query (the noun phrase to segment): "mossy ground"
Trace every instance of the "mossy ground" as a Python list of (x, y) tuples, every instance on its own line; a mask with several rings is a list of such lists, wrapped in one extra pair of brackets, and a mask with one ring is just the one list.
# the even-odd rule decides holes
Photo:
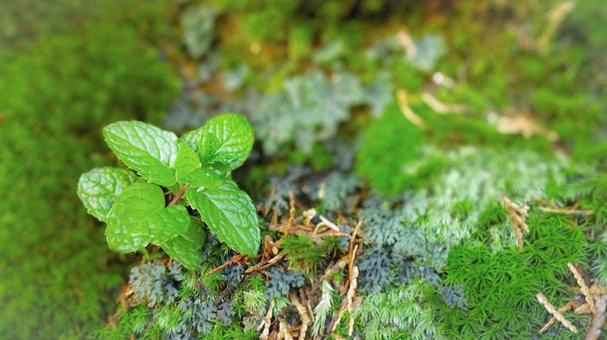
[[(604, 69), (607, 35), (599, 24), (607, 19), (602, 1), (532, 3), (493, 1), (298, 1), (165, 1), (87, 2), (63, 0), (55, 4), (12, 0), (0, 14), (0, 143), (0, 188), (5, 194), (0, 233), (0, 270), (1, 334), (11, 338), (61, 337), (144, 338), (255, 338), (265, 331), (271, 336), (308, 327), (308, 336), (382, 338), (534, 338), (551, 316), (535, 297), (541, 291), (557, 308), (573, 298), (576, 281), (566, 267), (569, 262), (585, 271), (588, 284), (607, 285), (607, 123)], [(214, 114), (233, 110), (249, 117), (258, 139), (251, 160), (233, 176), (256, 199), (266, 238), (258, 258), (241, 258), (211, 238), (205, 248), (203, 269), (188, 272), (155, 248), (143, 256), (118, 257), (106, 250), (102, 229), (86, 216), (75, 195), (75, 183), (80, 172), (105, 161), (109, 152), (100, 145), (100, 127), (114, 120), (136, 118), (179, 131), (198, 126)], [(511, 213), (502, 204), (504, 196), (529, 209), (522, 244), (518, 244)], [(569, 312), (564, 315), (584, 333), (593, 317)], [(557, 323), (543, 337), (571, 338), (571, 332)]]

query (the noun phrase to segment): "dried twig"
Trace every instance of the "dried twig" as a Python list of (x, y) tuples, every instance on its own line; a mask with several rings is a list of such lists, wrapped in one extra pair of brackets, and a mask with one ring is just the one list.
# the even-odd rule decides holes
[(561, 208), (543, 207), (539, 207), (539, 210), (546, 212), (562, 214), (569, 215), (578, 215), (589, 216), (593, 214), (592, 210), (575, 209), (569, 208)]
[(247, 256), (245, 255), (236, 255), (230, 259), (222, 264), (214, 268), (207, 273), (208, 274), (212, 274), (217, 272), (225, 268), (230, 265), (234, 264), (245, 263), (247, 262)]
[(318, 230), (319, 227), (324, 226), (328, 227), (333, 230), (337, 232), (340, 232), (340, 230), (338, 226), (321, 215), (319, 215), (320, 220), (321, 218), (321, 223), (318, 223), (316, 227), (315, 228), (315, 234), (317, 229)]
[(590, 291), (588, 286), (587, 286), (582, 274), (572, 263), (567, 263), (567, 266), (574, 276), (577, 282), (580, 287), (581, 291), (585, 298), (585, 300), (593, 314), (596, 314), (596, 307), (594, 303), (594, 299)]
[(363, 222), (362, 218), (357, 224), (351, 235), (350, 239), (349, 250), (349, 254), (350, 258), (353, 258), (354, 255), (353, 254), (354, 245), (356, 241), (356, 237), (357, 237), (360, 231)]
[(583, 303), (574, 309), (574, 314), (579, 315), (592, 315), (593, 313), (592, 311), (587, 303)]
[(347, 310), (349, 314), (349, 321), (348, 334), (350, 338), (353, 334), (354, 328), (354, 322), (355, 320), (353, 310), (354, 312), (355, 307), (359, 305), (361, 301), (360, 297), (355, 300), (355, 296), (357, 285), (357, 280), (359, 273), (358, 267), (354, 267), (354, 271), (351, 284), (350, 283), (350, 288), (347, 295), (348, 301)]
[(565, 327), (569, 328), (572, 332), (576, 333), (577, 329), (564, 317), (562, 313), (571, 310), (577, 315), (594, 315), (591, 329), (586, 335), (586, 340), (595, 340), (600, 338), (601, 334), (601, 330), (605, 323), (607, 318), (606, 312), (607, 306), (607, 287), (601, 287), (598, 282), (594, 282), (589, 288), (584, 278), (584, 274), (581, 269), (571, 263), (566, 264), (578, 283), (579, 287), (572, 290), (578, 295), (557, 311), (554, 308), (541, 293), (537, 294), (538, 299), (553, 316), (549, 322), (540, 329), (539, 334), (543, 333), (547, 330), (554, 324), (556, 320), (562, 323)]
[(539, 125), (535, 122), (530, 113), (521, 112), (511, 116), (500, 116), (497, 122), (497, 129), (500, 134), (520, 134), (525, 138), (530, 138), (536, 135), (544, 137), (550, 142), (554, 142), (558, 140), (558, 134)]
[(317, 197), (319, 200), (323, 200), (325, 198), (326, 192), (326, 182), (323, 181), (320, 185), (318, 190)]
[(249, 274), (258, 271), (263, 270), (275, 264), (279, 261), (285, 256), (286, 256), (286, 252), (283, 250), (276, 255), (272, 258), (267, 261), (263, 262), (261, 262), (245, 270), (245, 274)]
[(290, 333), (289, 328), (287, 323), (284, 319), (280, 319), (279, 322), (279, 339), (290, 340), (292, 340), (293, 339)]
[(406, 119), (416, 126), (423, 127), (425, 124), (421, 117), (416, 114), (412, 110), (409, 106), (407, 92), (403, 89), (397, 90), (397, 100), (399, 107)]
[(349, 264), (349, 256), (345, 255), (339, 259), (334, 265), (326, 269), (325, 272), (319, 281), (321, 282), (325, 280), (328, 280), (331, 275), (337, 272), (342, 269)]
[(577, 328), (558, 311), (556, 309), (546, 298), (541, 292), (536, 295), (538, 301), (544, 306), (549, 313), (553, 315), (553, 317), (571, 331), (577, 334), (578, 331)]
[(272, 315), (274, 307), (275, 304), (273, 299), (272, 299), (269, 306), (268, 310), (264, 318), (260, 324), (257, 328), (258, 332), (263, 329), (262, 333), (261, 331), (260, 339), (265, 340), (267, 340), (269, 336), (269, 331), (270, 331)]
[(597, 311), (594, 318), (592, 323), (591, 328), (586, 335), (585, 340), (598, 340), (601, 335), (601, 330), (605, 324), (607, 320), (607, 295), (603, 295), (597, 299), (596, 307)]
[(528, 225), (526, 224), (526, 220), (528, 213), (529, 207), (526, 205), (521, 206), (511, 201), (508, 197), (504, 196), (502, 201), (509, 213), (510, 221), (515, 233), (517, 246), (522, 247), (523, 243), (523, 235), (529, 231)]
[(354, 323), (354, 319), (353, 314), (354, 306), (353, 302), (357, 286), (357, 280), (359, 272), (358, 267), (354, 266), (352, 273), (352, 277), (350, 279), (350, 284), (346, 296), (341, 305), (336, 318), (333, 322), (331, 328), (331, 332), (334, 333), (335, 332), (345, 313), (348, 310), (350, 318), (349, 325), (349, 336), (352, 336), (353, 329)]
[(133, 293), (134, 291), (132, 286), (129, 282), (123, 286), (118, 295), (117, 300), (117, 301), (121, 303), (124, 308), (128, 308), (129, 306), (129, 302), (128, 302), (130, 297)]
[(330, 328), (332, 333), (335, 332), (345, 312), (348, 311), (350, 316), (349, 323), (349, 336), (351, 336), (353, 332), (354, 322), (353, 311), (355, 306), (354, 302), (357, 285), (357, 281), (359, 273), (358, 267), (354, 265), (356, 254), (358, 250), (358, 244), (356, 244), (356, 238), (362, 225), (362, 220), (357, 223), (357, 224), (350, 238), (348, 257), (349, 276), (348, 283), (348, 288), (346, 296), (342, 302), (336, 318), (333, 320)]
[[(550, 327), (556, 323), (557, 319), (553, 316), (539, 331), (540, 335), (547, 331)], [(572, 308), (573, 308), (576, 302), (572, 300), (562, 307), (558, 309), (558, 312), (562, 314), (568, 311)]]
[(294, 194), (290, 190), (289, 195), (289, 203), (290, 207), (289, 212), (289, 217), (287, 221), (287, 223), (283, 231), (283, 236), (289, 234), (291, 228), (295, 222), (296, 218), (296, 206), (295, 208), (296, 203)]
[(571, 0), (567, 0), (557, 4), (552, 8), (548, 14), (548, 21), (543, 32), (537, 41), (537, 48), (540, 54), (546, 54), (549, 49), (549, 43), (552, 38), (557, 31), (563, 20), (567, 15), (567, 14), (571, 12), (575, 6), (575, 1)]
[(397, 37), (398, 41), (405, 50), (406, 55), (409, 59), (414, 58), (417, 54), (417, 48), (412, 38), (407, 31), (408, 30), (402, 29), (397, 33)]
[[(598, 285), (596, 282), (588, 289), (590, 289), (590, 293), (595, 296), (598, 295), (607, 295), (607, 287), (603, 287), (599, 286)], [(575, 288), (574, 291), (577, 294), (583, 294), (580, 288)]]
[(301, 320), (301, 325), (299, 333), (299, 339), (304, 339), (308, 328), (311, 322), (313, 321), (308, 312), (307, 308), (303, 305), (301, 303), (296, 293), (292, 292), (289, 296), (291, 302), (299, 313)]
[(451, 113), (462, 113), (466, 111), (466, 107), (464, 105), (452, 104), (451, 105), (443, 103), (431, 94), (428, 92), (424, 92), (421, 97), (422, 100), (434, 111), (438, 113), (444, 114)]
[(601, 287), (596, 284), (594, 284), (590, 289), (591, 293), (594, 295), (607, 295), (607, 287)]

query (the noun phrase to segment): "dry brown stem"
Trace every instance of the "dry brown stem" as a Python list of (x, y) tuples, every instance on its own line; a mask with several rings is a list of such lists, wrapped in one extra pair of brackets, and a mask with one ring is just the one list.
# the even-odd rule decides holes
[(575, 5), (575, 1), (571, 0), (567, 0), (557, 4), (549, 11), (548, 16), (548, 21), (546, 25), (544, 30), (540, 36), (537, 41), (537, 49), (540, 54), (545, 54), (549, 51), (550, 42), (560, 26), (565, 17), (574, 9)]
[(279, 334), (278, 338), (281, 339), (288, 340), (292, 340), (293, 338), (290, 333), (290, 331), (287, 323), (286, 320), (282, 319), (280, 319), (279, 322)]
[(283, 250), (276, 255), (272, 258), (267, 261), (261, 262), (245, 270), (245, 274), (249, 274), (258, 271), (263, 270), (275, 264), (279, 261), (285, 256), (286, 256), (286, 252)]
[(421, 127), (425, 126), (425, 124), (421, 117), (420, 117), (411, 109), (409, 105), (407, 92), (403, 89), (399, 89), (397, 92), (397, 101), (400, 109), (407, 120), (413, 124), (417, 126)]
[(588, 304), (586, 303), (584, 303), (575, 308), (573, 312), (578, 315), (592, 315), (593, 313)]
[(569, 269), (572, 273), (580, 287), (581, 291), (585, 298), (585, 300), (593, 314), (596, 314), (596, 307), (594, 303), (594, 299), (590, 291), (588, 286), (587, 286), (582, 274), (572, 263), (568, 263), (567, 265)]
[[(557, 319), (553, 316), (539, 331), (540, 335), (547, 331), (550, 327), (556, 323)], [(572, 300), (562, 307), (558, 309), (558, 312), (562, 314), (568, 311), (575, 306), (575, 301)]]
[(576, 209), (570, 208), (563, 208), (543, 207), (539, 207), (539, 210), (546, 212), (562, 214), (569, 215), (578, 215), (589, 216), (593, 214), (593, 211), (591, 210)]
[(449, 105), (442, 102), (438, 100), (438, 99), (428, 92), (424, 92), (421, 97), (422, 100), (434, 111), (438, 113), (444, 114), (451, 113), (462, 113), (466, 111), (466, 107), (462, 105), (454, 104)]
[(406, 29), (402, 29), (397, 33), (397, 37), (398, 41), (405, 50), (406, 56), (409, 58), (414, 58), (417, 54), (417, 47), (414, 42), (412, 38)]
[(301, 324), (299, 332), (299, 339), (305, 339), (306, 333), (309, 326), (313, 320), (310, 316), (307, 309), (300, 301), (296, 293), (292, 292), (289, 295), (289, 297), (291, 302), (295, 307), (299, 314), (301, 319)]
[(272, 299), (269, 306), (268, 310), (261, 324), (257, 327), (257, 331), (263, 330), (260, 335), (260, 339), (265, 340), (267, 340), (269, 336), (269, 333), (271, 325), (272, 314), (274, 306), (274, 300)]
[(594, 318), (590, 329), (586, 335), (585, 340), (596, 340), (600, 339), (603, 326), (604, 326), (607, 319), (607, 312), (606, 314), (607, 306), (607, 295), (602, 295), (597, 299), (597, 303), (596, 305), (597, 311)]
[(571, 331), (577, 334), (578, 331), (577, 328), (558, 311), (556, 309), (546, 298), (541, 292), (536, 295), (538, 301), (544, 306), (549, 313), (553, 315), (553, 317)]
[(526, 205), (521, 206), (511, 201), (508, 197), (504, 196), (502, 201), (507, 210), (508, 210), (510, 221), (515, 233), (517, 246), (522, 247), (523, 243), (523, 238), (525, 232), (526, 234), (529, 230), (526, 220), (527, 219), (529, 207)]
[(513, 134), (519, 134), (526, 138), (530, 138), (537, 135), (546, 138), (549, 142), (554, 142), (558, 140), (558, 135), (554, 132), (547, 129), (537, 124), (529, 112), (519, 112), (514, 115), (508, 116), (504, 115), (500, 116), (497, 122), (497, 129), (499, 133), (508, 135)]
[(235, 264), (240, 264), (245, 263), (248, 261), (246, 255), (236, 255), (230, 259), (222, 264), (214, 268), (210, 271), (209, 270), (208, 274), (212, 274), (217, 272), (225, 268), (230, 265)]

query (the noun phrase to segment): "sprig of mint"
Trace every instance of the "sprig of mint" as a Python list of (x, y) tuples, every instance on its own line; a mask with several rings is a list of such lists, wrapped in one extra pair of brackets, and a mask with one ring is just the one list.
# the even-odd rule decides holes
[[(254, 142), (254, 132), (247, 120), (238, 114), (229, 113), (214, 117), (201, 127), (180, 137), (173, 133), (139, 121), (121, 121), (110, 124), (103, 129), (104, 138), (109, 147), (124, 164), (136, 173), (126, 169), (107, 167), (94, 169), (80, 176), (77, 193), (90, 215), (107, 224), (105, 233), (109, 247), (117, 252), (126, 253), (141, 250), (150, 244), (158, 245), (170, 256), (180, 262), (189, 269), (196, 270), (202, 261), (200, 250), (206, 238), (203, 222), (216, 237), (236, 251), (251, 256), (256, 255), (261, 238), (256, 210), (249, 196), (237, 186), (230, 176), (231, 171), (241, 166), (249, 156)], [(199, 218), (194, 214), (190, 214), (186, 206), (198, 212)]]

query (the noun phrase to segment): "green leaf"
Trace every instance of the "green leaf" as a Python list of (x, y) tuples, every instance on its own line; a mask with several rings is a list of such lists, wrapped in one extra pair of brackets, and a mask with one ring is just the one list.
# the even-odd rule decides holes
[(121, 161), (131, 168), (135, 170), (144, 178), (149, 182), (165, 186), (172, 186), (175, 182), (175, 175), (172, 167), (175, 161), (177, 150), (176, 140), (177, 136), (171, 132), (163, 130), (152, 125), (137, 121), (119, 121), (106, 126), (103, 130), (103, 134), (108, 145)]
[(177, 153), (175, 163), (175, 168), (176, 178), (178, 182), (187, 183), (187, 178), (196, 170), (201, 168), (201, 164), (199, 156), (196, 152), (188, 143), (184, 141), (180, 141), (178, 145)]
[(159, 244), (166, 253), (172, 258), (177, 260), (188, 269), (193, 270), (197, 270), (202, 262), (202, 255), (200, 250), (206, 239), (206, 235), (201, 221), (195, 218), (191, 217), (191, 221), (186, 231), (173, 239)]
[(168, 207), (158, 211), (153, 215), (152, 215), (148, 221), (150, 232), (150, 243), (157, 244), (167, 241), (186, 231), (189, 224), (189, 215), (187, 209), (181, 205), (176, 205), (174, 206)]
[(181, 183), (187, 183), (196, 188), (202, 187), (209, 188), (213, 188), (218, 186), (228, 180), (228, 178), (219, 175), (215, 172), (209, 169), (201, 168), (201, 165), (199, 157), (191, 146), (185, 142), (179, 142), (177, 157), (175, 164), (177, 181)]
[(211, 232), (215, 233), (220, 241), (224, 242), (233, 249), (241, 253), (253, 256), (257, 254), (258, 249), (261, 237), (255, 208), (251, 200), (247, 194), (239, 189), (235, 183), (231, 182), (227, 182), (216, 188), (208, 189), (201, 189), (191, 188), (186, 193), (186, 197), (188, 201), (201, 215), (201, 219), (207, 224)]
[(199, 150), (205, 163), (219, 162), (228, 165), (232, 170), (242, 165), (250, 154), (254, 141), (254, 134), (253, 129), (245, 117), (232, 113), (217, 116), (211, 119), (201, 128), (202, 132), (200, 137), (199, 146)]
[(77, 193), (86, 208), (88, 213), (103, 222), (105, 222), (111, 206), (124, 189), (136, 181), (137, 177), (134, 173), (125, 169), (105, 167), (103, 168), (97, 168), (81, 175), (78, 184)]
[(202, 137), (202, 133), (203, 133), (202, 127), (200, 127), (196, 129), (188, 132), (181, 136), (179, 139), (180, 142), (184, 142), (190, 145), (195, 151), (197, 154), (199, 151), (199, 144)]
[(215, 188), (230, 180), (229, 178), (219, 175), (213, 171), (208, 169), (198, 169), (189, 175), (186, 182), (187, 183), (191, 184), (191, 187), (196, 188), (207, 188), (205, 189)]
[(185, 232), (190, 222), (188, 213), (185, 207), (181, 206), (164, 207), (164, 196), (161, 188), (155, 185), (146, 183), (134, 183), (123, 191), (111, 208), (107, 220), (106, 236), (110, 248), (116, 251), (125, 253), (132, 252), (145, 247), (150, 243), (158, 244), (172, 239)]

